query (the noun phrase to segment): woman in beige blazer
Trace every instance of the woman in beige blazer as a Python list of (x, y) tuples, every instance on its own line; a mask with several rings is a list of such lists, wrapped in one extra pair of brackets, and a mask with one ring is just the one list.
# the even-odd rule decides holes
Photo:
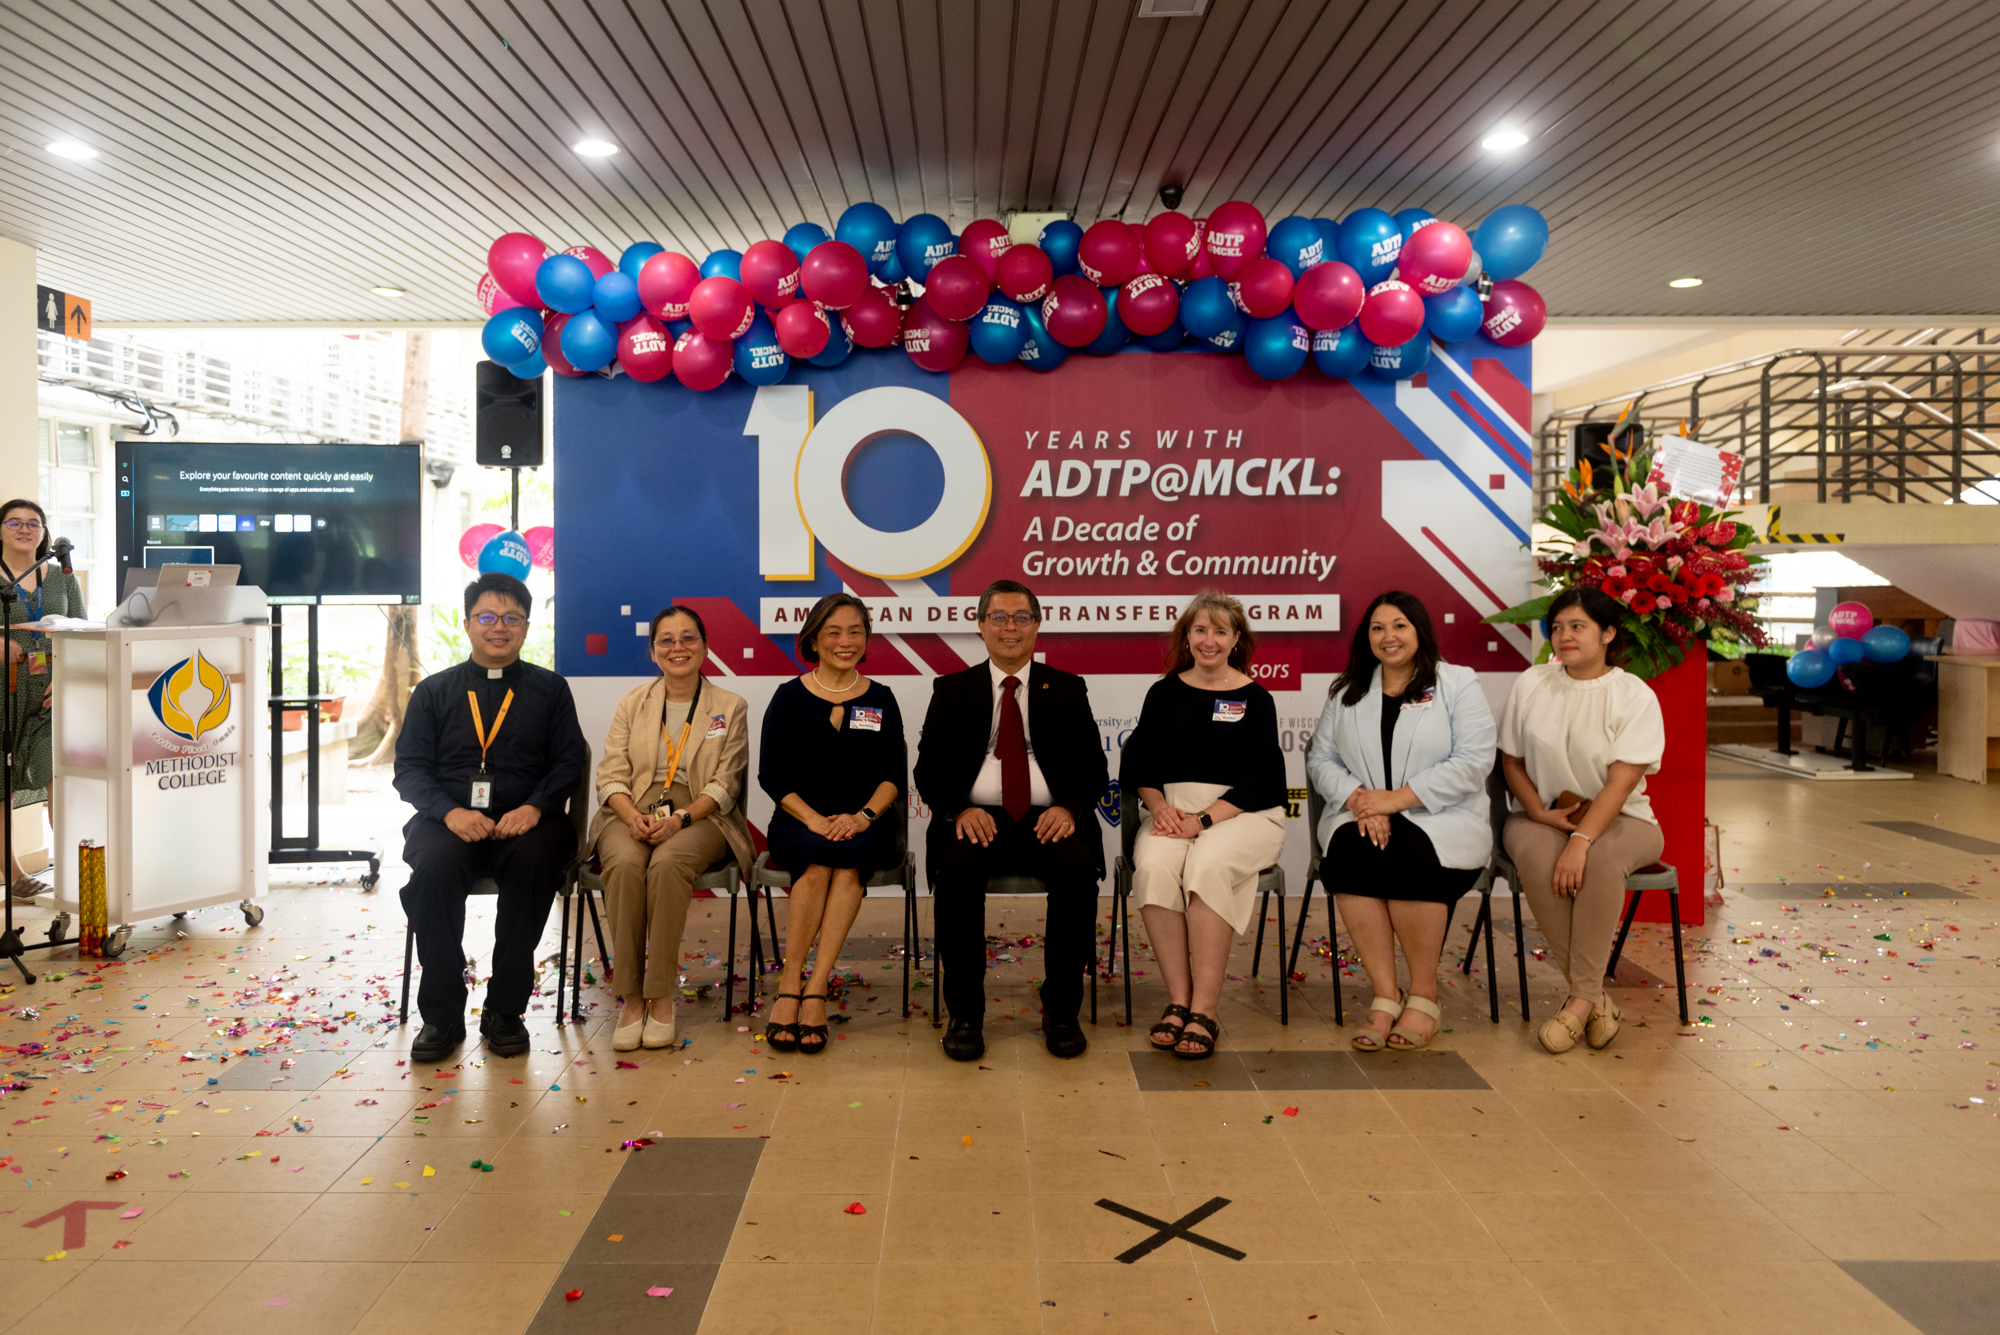
[(674, 993), (678, 979), (681, 940), (695, 880), (725, 856), (733, 857), (746, 876), (754, 853), (742, 810), (748, 766), (747, 706), (743, 698), (704, 679), (700, 673), (708, 652), (704, 625), (696, 611), (671, 605), (652, 620), (651, 647), (662, 677), (628, 693), (616, 707), (597, 774), (597, 789), (602, 805), (593, 822), (585, 850), (599, 859), (605, 889), (616, 978), (624, 1002), (612, 1044), (617, 1051), (669, 1047), (675, 1040)]

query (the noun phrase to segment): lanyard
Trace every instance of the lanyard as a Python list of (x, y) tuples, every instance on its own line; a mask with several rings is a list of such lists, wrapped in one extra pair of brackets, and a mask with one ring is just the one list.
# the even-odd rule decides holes
[(687, 744), (699, 703), (700, 681), (698, 677), (695, 696), (690, 702), (679, 740), (671, 745), (667, 741), (667, 729), (664, 721), (665, 703), (663, 699), (663, 723), (661, 733), (661, 743), (668, 748), (666, 771), (663, 788), (671, 791), (683, 752)]
[(479, 705), (475, 691), (468, 689), (467, 694), (475, 729), (475, 735), (481, 746), (481, 770), (485, 771), (487, 752), (492, 743), (497, 737), (514, 697), (514, 690), (508, 690), (490, 732), (484, 730)]

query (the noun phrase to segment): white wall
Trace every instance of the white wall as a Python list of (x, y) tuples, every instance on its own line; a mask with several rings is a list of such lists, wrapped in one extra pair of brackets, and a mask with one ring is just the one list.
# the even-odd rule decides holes
[(37, 483), (36, 415), (37, 409), (36, 333), (33, 315), (36, 282), (35, 251), (29, 246), (0, 236), (0, 488), (8, 495), (35, 496)]

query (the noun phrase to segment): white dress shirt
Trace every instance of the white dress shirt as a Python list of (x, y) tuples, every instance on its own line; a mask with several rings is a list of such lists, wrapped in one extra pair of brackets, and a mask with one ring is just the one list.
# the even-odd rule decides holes
[[(970, 791), (970, 802), (980, 806), (1001, 806), (1003, 802), (1002, 760), (995, 754), (998, 739), (1002, 706), (1006, 692), (1002, 683), (1008, 675), (989, 660), (993, 689), (993, 708), (985, 761)], [(1042, 770), (1035, 757), (1032, 737), (1027, 728), (1027, 680), (1030, 667), (1024, 667), (1019, 674), (1015, 694), (1020, 710), (1027, 747), (1031, 806), (1046, 808), (1054, 804)]]

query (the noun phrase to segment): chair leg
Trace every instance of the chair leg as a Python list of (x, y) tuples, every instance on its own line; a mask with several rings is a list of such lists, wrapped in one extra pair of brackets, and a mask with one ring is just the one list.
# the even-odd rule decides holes
[(571, 896), (563, 896), (558, 899), (559, 925), (558, 978), (555, 993), (555, 1013), (559, 1026), (562, 1022), (564, 1001), (569, 973), (568, 967)]
[(1670, 914), (1674, 946), (1675, 968), (1681, 1023), (1684, 1028), (1690, 1024), (1682, 950), (1682, 941), (1678, 886), (1668, 891)]
[[(589, 909), (589, 913), (604, 972), (608, 979), (615, 964), (605, 943), (595, 897), (585, 892), (580, 896)], [(581, 935), (581, 924), (579, 919), (579, 935)]]
[[(581, 1005), (581, 988), (584, 969), (584, 937), (583, 928), (584, 910), (580, 897), (575, 909), (576, 919), (573, 941), (574, 956), (570, 968), (570, 987), (571, 991), (570, 1016), (572, 1022), (581, 1023), (584, 1017)], [(559, 1011), (563, 1001), (558, 996)]]
[[(1480, 908), (1472, 927), (1472, 933), (1468, 940), (1468, 945), (1461, 964), (1461, 971), (1469, 978), (1472, 960), (1475, 952), (1481, 927), (1490, 917), (1490, 894), (1482, 897)], [(1455, 903), (1451, 915), (1455, 917)], [(1449, 920), (1448, 916), (1447, 939), (1449, 932)]]
[(781, 939), (775, 917), (775, 895), (772, 886), (763, 887), (770, 944), (770, 960), (766, 961), (767, 967), (770, 962), (782, 962), (783, 954)]
[[(1257, 928), (1253, 948), (1253, 958), (1249, 976), (1254, 979), (1259, 976), (1262, 949), (1265, 935), (1266, 921), (1270, 905), (1270, 895), (1267, 890), (1259, 896), (1257, 919)], [(1282, 934), (1280, 951), (1282, 955)]]
[(1284, 970), (1284, 944), (1286, 932), (1285, 913), (1285, 897), (1281, 886), (1276, 897), (1278, 914), (1277, 933), (1274, 949), (1280, 969), (1281, 1025), (1289, 1026), (1289, 976)]
[[(726, 1026), (734, 1014), (733, 1004), (734, 966), (738, 908), (736, 895), (732, 892), (729, 897), (729, 916), (726, 951), (724, 960), (725, 976), (725, 1004), (724, 1021)], [(751, 926), (755, 925), (754, 902), (751, 913)]]
[(1616, 967), (1635, 918), (1641, 894), (1629, 891), (1629, 900), (1626, 912), (1611, 955), (1606, 967), (1606, 978), (1615, 976)]
[(1290, 977), (1297, 972), (1298, 958), (1302, 944), (1303, 936), (1308, 920), (1314, 882), (1310, 877), (1305, 885), (1286, 968), (1286, 976)]
[(745, 884), (744, 889), (747, 899), (747, 913), (749, 932), (748, 967), (746, 971), (746, 996), (745, 1011), (746, 1017), (753, 1015), (758, 995), (765, 957), (765, 951), (757, 917), (757, 905), (758, 895), (756, 887)]
[(407, 1024), (407, 1015), (413, 957), (414, 937), (413, 929), (406, 925), (406, 939), (405, 960), (399, 1010), (399, 1027)]
[(1513, 903), (1519, 989), (1522, 1017), (1525, 1023), (1529, 1018), (1529, 1003), (1525, 943), (1521, 895), (1519, 889), (1510, 882)]
[(1340, 950), (1338, 946), (1338, 931), (1336, 901), (1330, 891), (1326, 896), (1329, 920), (1329, 951), (1334, 990), (1336, 1027), (1344, 1027), (1344, 1007)]
[(913, 947), (915, 912), (914, 886), (906, 883), (903, 907), (903, 951), (901, 1017), (906, 1021), (909, 1016), (910, 958)]
[(1133, 1023), (1133, 1006), (1131, 990), (1131, 954), (1129, 906), (1129, 896), (1121, 892), (1114, 897), (1114, 913), (1122, 933), (1122, 962), (1124, 981), (1125, 1022), (1128, 1027)]
[(1490, 882), (1488, 890), (1482, 897), (1481, 917), (1484, 925), (1490, 1012), (1491, 1022), (1497, 1026), (1499, 1019), (1498, 986), (1494, 947)]

